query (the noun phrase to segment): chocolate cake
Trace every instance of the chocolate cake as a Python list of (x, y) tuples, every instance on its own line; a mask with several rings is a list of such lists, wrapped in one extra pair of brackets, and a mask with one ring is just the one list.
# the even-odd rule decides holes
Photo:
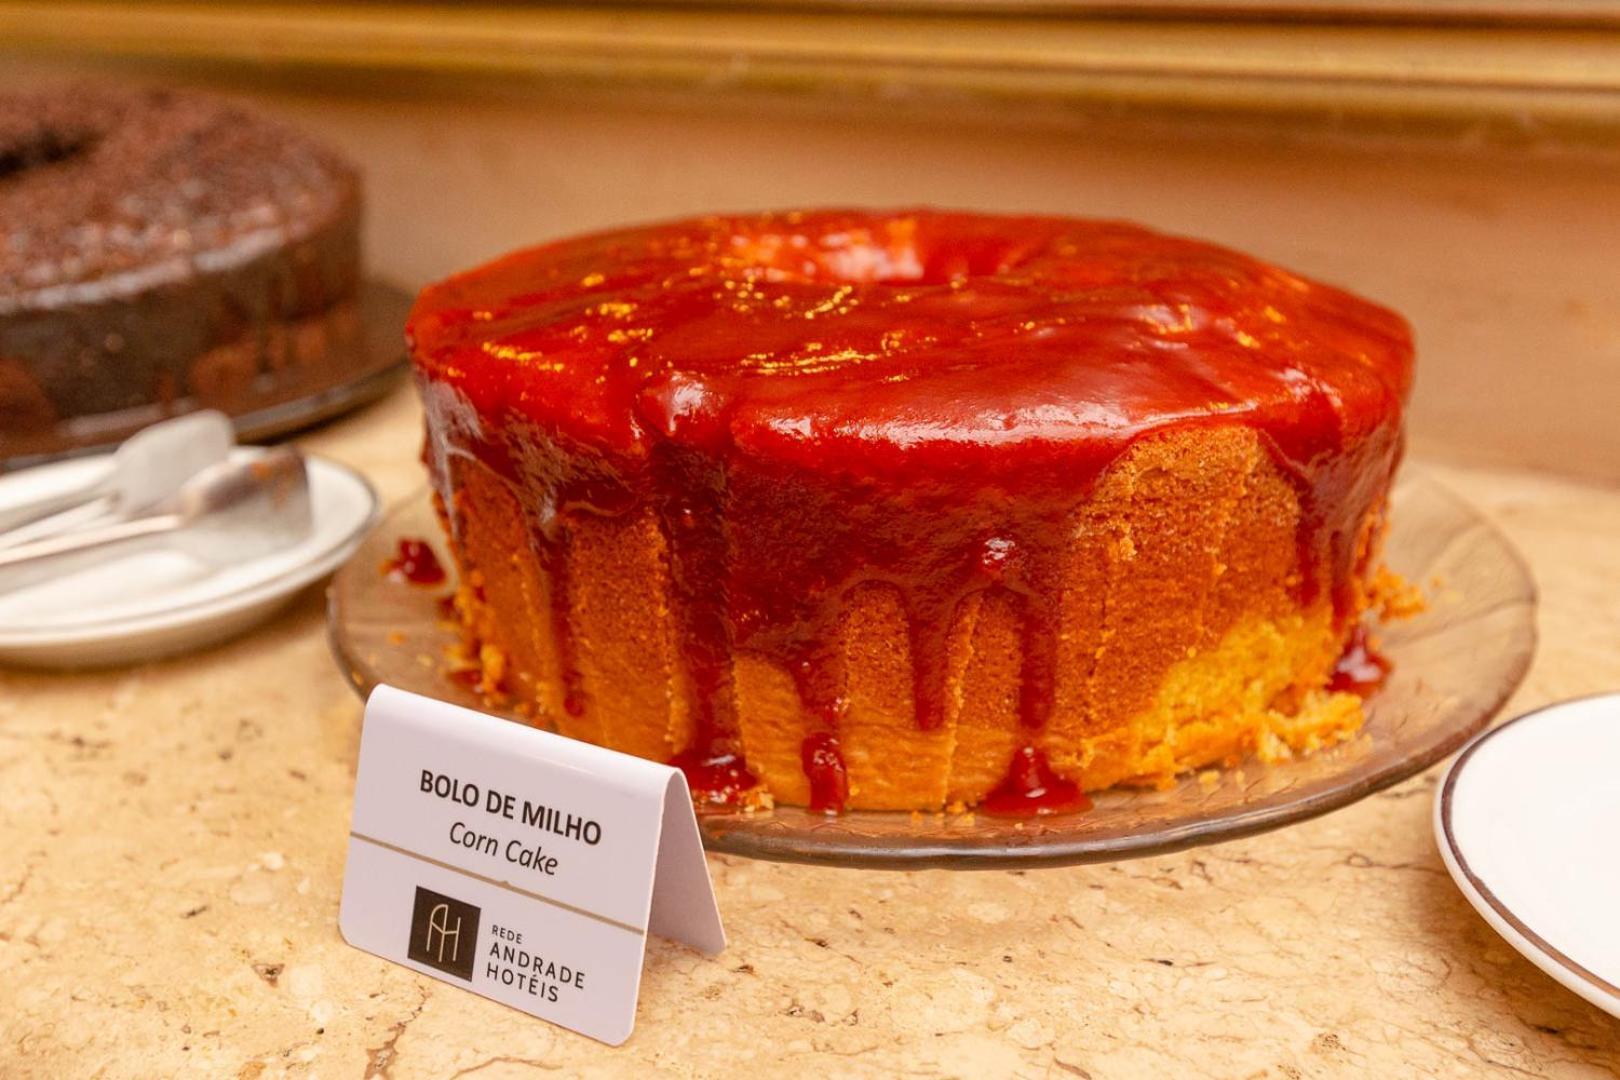
[(338, 156), (288, 128), (232, 103), (187, 93), (92, 84), (0, 98), (0, 459), (108, 442), (165, 415), (205, 406), (241, 415), (328, 386), (344, 366), (365, 363), (358, 309), (360, 192), (356, 172)]

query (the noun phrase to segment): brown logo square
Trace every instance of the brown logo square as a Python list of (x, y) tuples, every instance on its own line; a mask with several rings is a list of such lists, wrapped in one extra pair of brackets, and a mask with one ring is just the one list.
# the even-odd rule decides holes
[(477, 951), (477, 939), (481, 909), (472, 905), (421, 887), (416, 887), (407, 956), (411, 959), (470, 982)]

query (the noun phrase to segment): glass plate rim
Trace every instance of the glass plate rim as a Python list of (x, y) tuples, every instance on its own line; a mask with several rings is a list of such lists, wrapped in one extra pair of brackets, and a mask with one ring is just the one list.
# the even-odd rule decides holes
[[(1466, 500), (1420, 469), (1404, 468), (1396, 482), (1396, 496), (1436, 499), (1469, 525), (1456, 536), (1482, 530), (1514, 574), (1514, 595), (1499, 607), (1519, 606), (1525, 611), (1522, 646), (1508, 658), (1496, 691), (1465, 720), (1452, 725), (1443, 738), (1341, 785), (1299, 797), (1196, 816), (1146, 831), (1099, 838), (1052, 829), (1061, 817), (1029, 819), (1029, 836), (1022, 839), (1020, 823), (1006, 818), (1008, 836), (949, 840), (899, 834), (883, 836), (858, 835), (836, 826), (851, 817), (828, 818), (825, 832), (818, 821), (797, 831), (764, 827), (779, 811), (698, 813), (704, 847), (711, 852), (799, 864), (872, 869), (1005, 869), (1092, 864), (1174, 853), (1194, 847), (1249, 837), (1325, 815), (1402, 782), (1453, 755), (1487, 727), (1522, 682), (1535, 656), (1539, 636), (1535, 616), (1540, 594), (1527, 561), (1490, 520)], [(360, 564), (365, 544), (338, 572), (328, 590), (327, 638), (334, 657), (351, 688), (364, 700), (372, 685), (360, 661), (347, 653), (342, 637), (342, 585)], [(425, 485), (386, 509), (374, 530), (380, 531), (427, 500)], [(856, 811), (859, 818), (915, 816), (909, 811)], [(943, 812), (918, 812), (928, 820), (964, 817)], [(785, 813), (809, 815), (800, 808), (787, 807)], [(1500, 610), (1494, 606), (1476, 617)]]

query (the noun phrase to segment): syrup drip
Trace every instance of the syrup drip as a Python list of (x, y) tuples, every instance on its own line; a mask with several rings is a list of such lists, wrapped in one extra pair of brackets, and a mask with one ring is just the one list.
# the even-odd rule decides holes
[(935, 597), (910, 589), (908, 597), (910, 653), (913, 675), (913, 704), (916, 726), (922, 730), (938, 730), (945, 723), (945, 696), (948, 672), (948, 645), (955, 614), (962, 597), (955, 590), (943, 597)]
[[(677, 762), (717, 802), (735, 798), (753, 779), (740, 757), (730, 663), (745, 651), (792, 673), (805, 707), (835, 743), (848, 692), (836, 649), (851, 590), (871, 581), (897, 590), (908, 619), (917, 726), (937, 729), (945, 720), (950, 634), (963, 599), (999, 588), (1019, 596), (1023, 621), (1020, 720), (1032, 732), (1048, 722), (1058, 673), (1057, 569), (1073, 537), (1073, 514), (1109, 465), (1143, 435), (1202, 423), (1245, 423), (1257, 431), (1300, 494), (1301, 599), (1330, 595), (1340, 620), (1351, 613), (1364, 559), (1356, 527), (1385, 495), (1401, 451), (1399, 418), (1411, 375), (1410, 332), (1391, 312), (1229, 251), (1113, 223), (924, 212), (883, 215), (834, 210), (812, 214), (704, 219), (570, 240), (513, 255), (425, 291), (409, 322), (413, 356), (427, 386), (432, 464), (470, 453), (508, 476), (524, 506), (550, 508), (534, 538), (554, 599), (553, 625), (571, 713), (585, 706), (568, 626), (565, 542), (570, 517), (654, 510), (669, 543), (673, 614), (698, 734)], [(994, 799), (1014, 807), (1076, 798), (1029, 748)], [(833, 774), (822, 746), (804, 762)]]
[(537, 545), (541, 566), (549, 584), (551, 637), (556, 650), (563, 689), (563, 708), (570, 717), (581, 717), (585, 710), (585, 698), (580, 670), (576, 659), (569, 606), (568, 567), (569, 562), (566, 541), (559, 528), (558, 534), (545, 539)]
[(1044, 727), (1051, 713), (1056, 683), (1058, 627), (1053, 598), (1031, 598), (1027, 607), (1022, 638), (1022, 660), (1019, 703), (1022, 726), (1028, 731)]
[(1329, 690), (1337, 692), (1352, 692), (1364, 698), (1369, 697), (1384, 685), (1393, 667), (1392, 662), (1372, 645), (1366, 625), (1358, 625), (1353, 632), (1344, 652), (1336, 664), (1328, 685)]
[(383, 564), (382, 573), (391, 579), (419, 586), (432, 586), (442, 584), (447, 578), (445, 570), (427, 541), (413, 538), (403, 538), (398, 541), (395, 555)]
[(1359, 529), (1368, 509), (1383, 505), (1404, 452), (1404, 433), (1399, 425), (1377, 424), (1378, 416), (1348, 411), (1327, 387), (1313, 383), (1296, 403), (1296, 410), (1261, 431), (1276, 463), (1291, 480), (1299, 501), (1300, 517), (1296, 533), (1297, 564), (1301, 571), (1299, 600), (1309, 606), (1326, 594), (1331, 602), (1335, 626), (1341, 628), (1353, 612), (1356, 583), (1365, 579), (1370, 549), (1361, 549)]
[(758, 780), (743, 765), (732, 690), (732, 623), (727, 610), (724, 575), (729, 551), (725, 528), (725, 475), (701, 455), (672, 447), (655, 459), (656, 489), (668, 495), (660, 509), (663, 531), (669, 545), (673, 607), (685, 669), (690, 681), (690, 706), (695, 728), (692, 747), (675, 761), (687, 774), (689, 786), (712, 802), (733, 803)]
[(830, 651), (809, 645), (791, 656), (787, 666), (794, 678), (799, 698), (807, 712), (830, 728), (837, 728), (846, 706), (843, 690), (842, 673)]
[(1035, 747), (1025, 746), (1013, 754), (1006, 778), (980, 803), (980, 809), (992, 815), (1023, 817), (1075, 811), (1089, 810), (1093, 803), (1078, 784), (1058, 776), (1051, 768), (1043, 752)]
[(1059, 623), (1058, 600), (1058, 576), (1049, 565), (1057, 558), (1061, 541), (1052, 541), (1063, 532), (1061, 525), (1047, 522), (1030, 531), (1039, 542), (1025, 545), (1014, 539), (995, 538), (985, 544), (979, 559), (980, 568), (996, 582), (1022, 598), (1021, 666), (1019, 700), (1020, 719), (1024, 729), (1037, 730), (1044, 727), (1050, 715), (1056, 684)]
[(848, 798), (848, 778), (837, 736), (830, 732), (822, 731), (813, 733), (804, 740), (801, 747), (801, 764), (810, 786), (809, 810), (813, 813), (837, 814), (842, 812)]

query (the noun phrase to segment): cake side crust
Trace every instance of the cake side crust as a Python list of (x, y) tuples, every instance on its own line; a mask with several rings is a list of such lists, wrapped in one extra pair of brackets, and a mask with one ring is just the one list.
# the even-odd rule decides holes
[[(846, 599), (836, 658), (846, 708), (833, 730), (848, 774), (848, 808), (936, 810), (975, 805), (1005, 779), (1012, 756), (1026, 746), (1040, 749), (1056, 773), (1093, 790), (1120, 784), (1163, 784), (1190, 770), (1258, 755), (1273, 758), (1332, 744), (1356, 731), (1362, 719), (1359, 698), (1324, 691), (1351, 628), (1368, 605), (1383, 503), (1364, 508), (1354, 609), (1337, 615), (1327, 597), (1301, 601), (1297, 496), (1251, 430), (1236, 425), (1220, 431), (1172, 432), (1145, 440), (1111, 468), (1077, 513), (1062, 584), (1062, 658), (1053, 714), (1039, 730), (1021, 723), (1022, 611), (1018, 596), (992, 589), (962, 602), (949, 637), (946, 723), (930, 730), (915, 725), (906, 613), (895, 592), (878, 583), (855, 588)], [(568, 569), (571, 594), (568, 631), (593, 661), (582, 666), (584, 709), (578, 717), (561, 708), (555, 663), (556, 638), (539, 557), (511, 522), (533, 510), (518, 505), (507, 481), (473, 461), (457, 471), (462, 513), (450, 531), (464, 579), (479, 582), (481, 598), (466, 605), (470, 635), (499, 645), (503, 689), (561, 732), (666, 761), (690, 747), (689, 688), (669, 636), (668, 544), (646, 516), (594, 519)], [(791, 673), (744, 649), (735, 656), (733, 686), (744, 760), (775, 801), (804, 805), (812, 795), (802, 759), (805, 740), (829, 724), (805, 706)]]

